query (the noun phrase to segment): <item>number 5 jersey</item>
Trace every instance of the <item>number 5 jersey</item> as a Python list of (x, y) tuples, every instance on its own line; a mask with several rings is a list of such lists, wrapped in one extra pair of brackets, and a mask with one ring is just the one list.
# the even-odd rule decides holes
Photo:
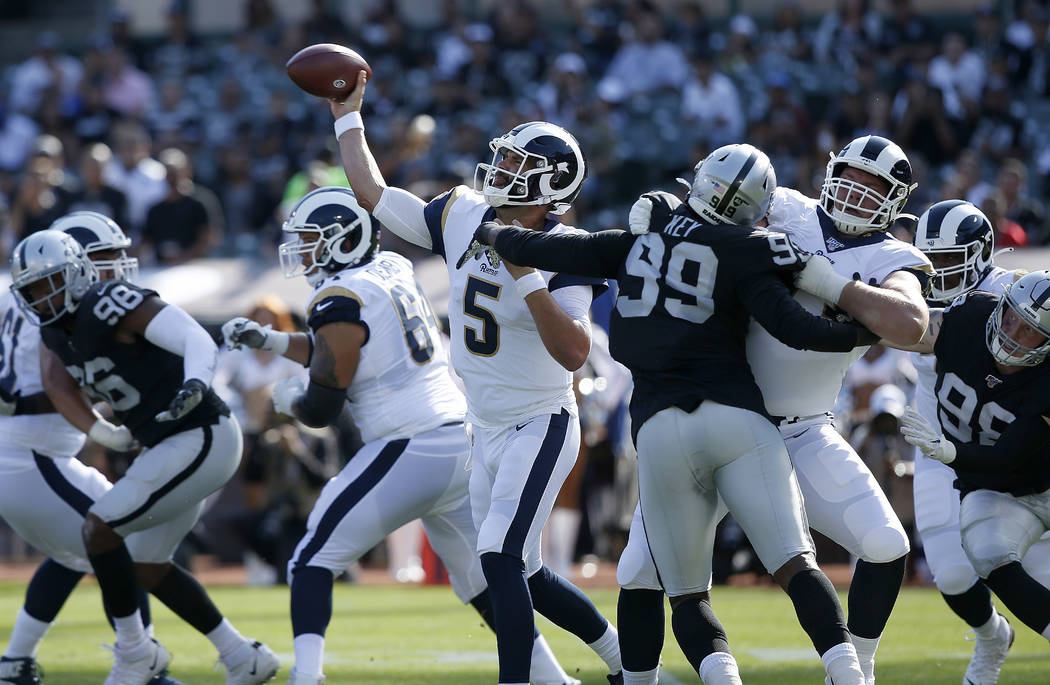
[(155, 422), (153, 416), (165, 410), (183, 384), (183, 358), (148, 342), (142, 335), (118, 333), (119, 322), (157, 292), (120, 280), (109, 280), (92, 285), (83, 296), (76, 312), (40, 329), (43, 343), (59, 357), (69, 373), (94, 400), (108, 402), (120, 424), (127, 426), (137, 440), (146, 447), (151, 447), (170, 435), (194, 428), (215, 423), (218, 415), (229, 415), (229, 410), (219, 397), (209, 388), (200, 404), (179, 421)]

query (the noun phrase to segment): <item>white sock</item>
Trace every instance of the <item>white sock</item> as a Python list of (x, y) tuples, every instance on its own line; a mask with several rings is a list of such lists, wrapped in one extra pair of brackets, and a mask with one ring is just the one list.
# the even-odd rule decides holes
[(657, 685), (658, 681), (659, 667), (643, 672), (633, 672), (625, 669), (622, 671), (624, 679), (624, 685)]
[(122, 650), (133, 650), (147, 643), (148, 638), (143, 625), (139, 611), (137, 610), (132, 614), (125, 617), (113, 617), (117, 644)]
[(597, 640), (587, 645), (601, 658), (607, 663), (610, 673), (615, 674), (622, 671), (622, 667), (618, 641), (618, 633), (611, 623), (607, 623), (607, 631)]
[(323, 673), (323, 663), (325, 638), (320, 635), (307, 633), (295, 637), (293, 641), (295, 660), (296, 673), (311, 677), (320, 677)]
[(698, 674), (705, 685), (742, 685), (737, 664), (734, 657), (730, 653), (724, 652), (714, 652), (703, 659), (698, 670)]
[(856, 648), (851, 642), (844, 642), (834, 646), (822, 655), (821, 659), (830, 682), (836, 675), (840, 676), (840, 681), (850, 679), (852, 673), (852, 680), (856, 681), (863, 676), (857, 673), (858, 664)]
[(871, 638), (863, 638), (850, 633), (850, 637), (857, 654), (858, 660), (866, 679), (870, 680), (874, 679), (874, 666), (875, 654), (881, 637)]
[(535, 637), (533, 647), (530, 672), (530, 680), (538, 685), (555, 684), (562, 685), (568, 681), (569, 677), (557, 660), (543, 635), (539, 634)]
[(998, 612), (993, 610), (992, 615), (986, 623), (974, 628), (973, 629), (978, 638), (988, 639), (993, 638), (997, 635), (1000, 625), (1000, 616)]
[(227, 658), (243, 645), (248, 642), (232, 625), (227, 619), (223, 618), (219, 625), (206, 635), (218, 651), (221, 660), (226, 663)]
[(40, 643), (52, 624), (35, 619), (22, 608), (17, 615), (8, 646), (2, 656), (14, 658), (35, 658)]
[(554, 507), (543, 531), (544, 548), (543, 557), (545, 564), (552, 570), (566, 578), (570, 578), (572, 574), (572, 562), (582, 514), (579, 510), (563, 507)]

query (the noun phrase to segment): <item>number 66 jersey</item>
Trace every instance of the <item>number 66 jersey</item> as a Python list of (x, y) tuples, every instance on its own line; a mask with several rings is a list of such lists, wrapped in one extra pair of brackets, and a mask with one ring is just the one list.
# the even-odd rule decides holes
[(373, 260), (361, 266), (345, 269), (326, 278), (317, 285), (308, 308), (308, 324), (313, 332), (326, 324), (339, 322), (354, 323), (365, 328), (367, 335), (353, 380), (346, 392), (351, 412), (364, 442), (407, 438), (451, 421), (462, 421), (466, 410), (465, 401), (449, 374), (447, 358), (436, 320), (428, 302), (416, 283), (411, 263), (403, 257), (391, 252), (380, 252)]
[(159, 422), (153, 420), (156, 414), (165, 410), (184, 382), (183, 358), (148, 342), (143, 336), (118, 333), (118, 323), (156, 293), (122, 280), (109, 280), (92, 285), (82, 297), (77, 309), (73, 314), (41, 328), (42, 343), (57, 355), (73, 378), (94, 400), (107, 402), (116, 416), (144, 446), (151, 447), (172, 434), (215, 423), (218, 414), (229, 415), (229, 409), (210, 388), (199, 405), (179, 421)]

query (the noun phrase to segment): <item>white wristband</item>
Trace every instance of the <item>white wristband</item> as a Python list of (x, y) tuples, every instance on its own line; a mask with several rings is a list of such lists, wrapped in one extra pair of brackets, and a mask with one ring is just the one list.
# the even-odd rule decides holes
[(283, 355), (289, 346), (290, 340), (290, 334), (286, 332), (276, 331), (270, 331), (267, 335), (262, 349), (271, 351), (278, 355)]
[(523, 276), (515, 281), (515, 286), (519, 294), (523, 299), (535, 291), (547, 288), (547, 283), (542, 274), (537, 271), (533, 271)]
[(363, 122), (360, 111), (352, 111), (343, 115), (334, 121), (334, 126), (335, 134), (337, 139), (343, 134), (349, 130), (354, 129), (364, 129)]

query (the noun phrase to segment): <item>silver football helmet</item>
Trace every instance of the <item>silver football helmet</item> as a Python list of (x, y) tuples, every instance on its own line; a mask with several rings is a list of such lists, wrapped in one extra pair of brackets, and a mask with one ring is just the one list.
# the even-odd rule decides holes
[[(475, 170), (474, 189), (482, 194), (490, 206), (497, 207), (508, 205), (550, 205), (550, 212), (556, 215), (564, 214), (578, 195), (587, 174), (585, 159), (576, 139), (562, 127), (543, 121), (523, 123), (500, 137), (490, 141), (489, 146), (493, 154), (490, 163), (478, 163)], [(513, 153), (520, 158), (515, 169), (506, 169), (498, 166), (509, 153)]]
[[(98, 281), (98, 272), (79, 242), (65, 232), (51, 230), (45, 230), (30, 235), (21, 241), (14, 249), (11, 260), (12, 283), (10, 287), (20, 308), (32, 322), (42, 326), (52, 323), (67, 314), (75, 312), (80, 300), (91, 285)], [(45, 288), (34, 287), (38, 282), (44, 282)]]
[[(820, 195), (820, 203), (840, 232), (856, 235), (878, 230), (887, 230), (901, 211), (915, 187), (911, 164), (901, 148), (890, 140), (879, 136), (869, 135), (854, 139), (837, 154), (831, 153)], [(858, 181), (842, 178), (841, 173), (848, 166), (871, 174), (889, 183), (888, 191), (884, 194)], [(864, 207), (865, 200), (870, 200), (874, 208)]]
[[(310, 192), (299, 201), (282, 226), (282, 230), (295, 236), (293, 240), (286, 241), (279, 246), (279, 260), (285, 277), (290, 278), (305, 275), (311, 286), (321, 282), (327, 275), (372, 260), (378, 248), (379, 231), (368, 212), (359, 205), (352, 191), (344, 187), (323, 187)], [(310, 255), (309, 265), (302, 259), (306, 255)]]
[[(1050, 271), (1043, 270), (1029, 273), (1018, 280), (1007, 289), (986, 324), (986, 346), (997, 362), (1006, 366), (1035, 366), (1043, 362), (1050, 350)], [(1007, 308), (1025, 324), (1043, 337), (1043, 341), (1030, 346), (1022, 343), (1004, 331), (1003, 320)]]
[(773, 167), (767, 155), (750, 144), (729, 144), (715, 150), (697, 164), (687, 199), (690, 209), (714, 224), (732, 224), (752, 226), (766, 216), (777, 182)]
[(963, 200), (946, 200), (933, 205), (923, 213), (919, 219), (914, 240), (915, 246), (929, 257), (942, 263), (951, 257), (952, 265), (933, 264), (936, 270), (931, 282), (931, 299), (946, 303), (958, 296), (975, 288), (991, 267), (994, 244), (994, 232), (988, 219), (977, 207)]
[[(132, 281), (138, 277), (139, 263), (137, 258), (128, 256), (126, 251), (131, 245), (131, 241), (115, 221), (105, 215), (91, 211), (77, 211), (64, 216), (54, 221), (48, 229), (62, 231), (70, 235), (80, 243), (95, 265), (101, 276)], [(116, 252), (117, 256), (110, 259), (99, 259), (91, 256), (101, 252)]]

